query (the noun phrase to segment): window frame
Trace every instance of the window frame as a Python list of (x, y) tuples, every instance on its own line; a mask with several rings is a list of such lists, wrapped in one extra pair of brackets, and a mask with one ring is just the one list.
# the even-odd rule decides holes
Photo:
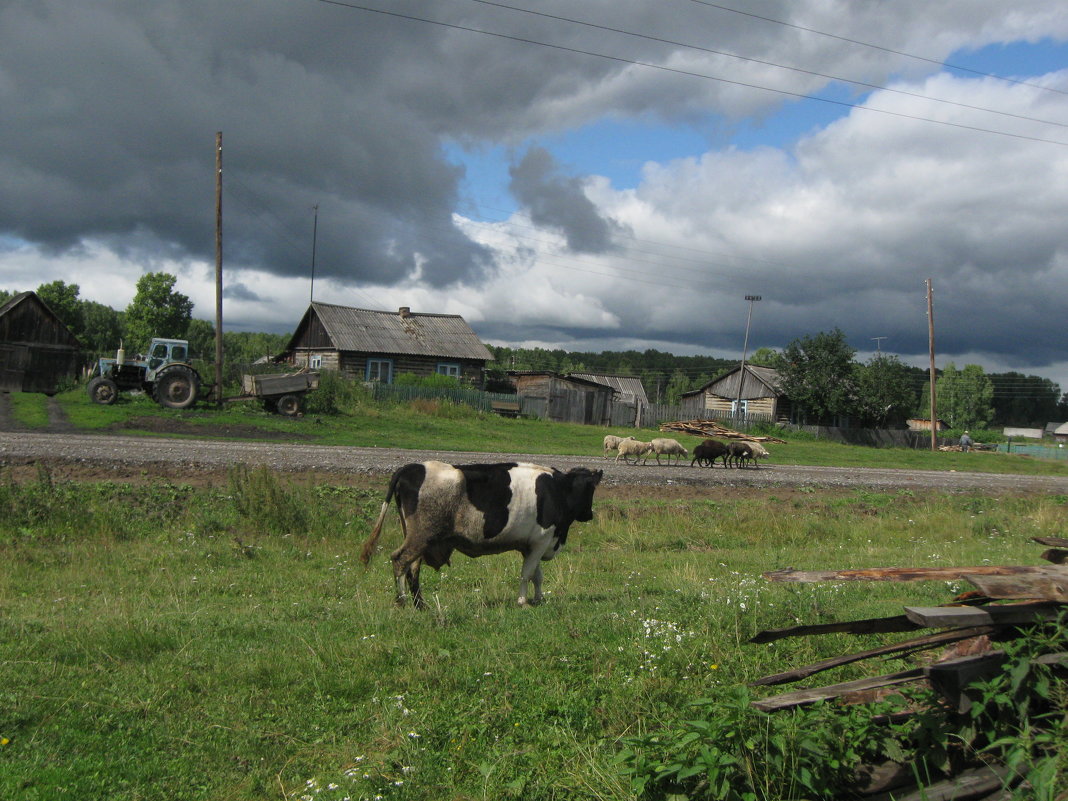
[[(393, 384), (394, 368), (394, 359), (377, 357), (370, 357), (366, 359), (365, 374), (365, 381), (377, 381), (381, 383), (389, 384)], [(381, 376), (383, 364), (387, 370), (387, 378), (383, 381)], [(377, 376), (372, 377), (372, 366), (376, 367)]]
[(462, 375), (462, 368), (460, 364), (456, 362), (439, 362), (436, 366), (435, 370), (436, 374), (444, 375), (449, 377), (453, 377), (459, 380)]

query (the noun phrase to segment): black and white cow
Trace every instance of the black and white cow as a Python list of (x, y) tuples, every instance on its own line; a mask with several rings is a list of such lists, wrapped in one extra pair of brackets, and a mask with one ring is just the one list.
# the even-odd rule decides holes
[(361, 559), (366, 565), (376, 545), (391, 500), (395, 498), (404, 538), (399, 548), (391, 554), (399, 604), (405, 603), (405, 583), (417, 608), (424, 606), (419, 584), (421, 562), (437, 569), (448, 563), (454, 550), (473, 557), (515, 550), (523, 554), (518, 603), (526, 606), (528, 582), (534, 580), (534, 597), (528, 602), (535, 604), (542, 602), (542, 562), (553, 558), (564, 545), (572, 522), (592, 520), (592, 499), (604, 472), (575, 467), (566, 474), (551, 468), (522, 463), (451, 465), (437, 461), (407, 464), (394, 472), (379, 516), (361, 552)]

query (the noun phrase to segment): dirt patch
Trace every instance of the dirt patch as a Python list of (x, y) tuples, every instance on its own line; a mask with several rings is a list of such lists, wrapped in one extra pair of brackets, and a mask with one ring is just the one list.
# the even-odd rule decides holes
[(107, 430), (118, 432), (134, 431), (168, 435), (183, 435), (213, 439), (250, 439), (268, 441), (291, 441), (312, 439), (309, 435), (297, 432), (283, 431), (271, 431), (247, 424), (201, 424), (173, 418), (167, 418), (148, 415), (134, 418), (109, 426)]

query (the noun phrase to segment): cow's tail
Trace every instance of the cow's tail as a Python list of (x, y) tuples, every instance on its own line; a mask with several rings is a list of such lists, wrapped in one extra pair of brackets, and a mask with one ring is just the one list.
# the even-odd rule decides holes
[(397, 471), (393, 476), (389, 485), (385, 499), (381, 507), (380, 513), (367, 539), (363, 544), (360, 555), (360, 560), (364, 565), (368, 564), (371, 556), (374, 551), (381, 533), (386, 515), (395, 492), (400, 471)]

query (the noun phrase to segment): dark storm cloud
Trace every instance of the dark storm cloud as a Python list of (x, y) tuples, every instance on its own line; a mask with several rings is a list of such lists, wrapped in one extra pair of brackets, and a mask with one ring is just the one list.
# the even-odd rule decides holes
[[(533, 135), (591, 121), (611, 109), (679, 116), (704, 108), (721, 88), (708, 82), (682, 85), (668, 76), (629, 68), (626, 61), (598, 58), (579, 51), (654, 61), (669, 58), (673, 47), (475, 3), (432, 4), (403, 0), (381, 5), (387, 11), (439, 20), (450, 27), (305, 0), (220, 3), (215, 0), (98, 0), (92, 3), (10, 0), (0, 6), (0, 234), (11, 234), (51, 253), (67, 250), (90, 238), (123, 252), (211, 260), (214, 246), (214, 133), (224, 132), (225, 243), (227, 259), (280, 275), (299, 275), (308, 269), (310, 207), (321, 205), (321, 272), (345, 282), (392, 283), (418, 275), (433, 286), (483, 278), (493, 267), (487, 251), (459, 232), (452, 219), (462, 172), (443, 157), (442, 143), (519, 142)], [(606, 8), (620, 27), (672, 36), (703, 29), (702, 38), (761, 39), (742, 19), (676, 1), (668, 15), (659, 8), (594, 1), (581, 8), (560, 0), (546, 3), (542, 11), (603, 21)], [(609, 227), (582, 198), (577, 179), (565, 179), (537, 169), (533, 155), (520, 168), (514, 184), (539, 220), (563, 228), (577, 249), (601, 250), (608, 245)], [(497, 32), (513, 38), (486, 36), (462, 28)], [(536, 40), (558, 44), (555, 50), (530, 43)]]
[(564, 235), (570, 248), (576, 252), (601, 253), (611, 249), (613, 230), (618, 227), (600, 215), (596, 207), (584, 193), (582, 179), (561, 175), (551, 154), (543, 148), (536, 147), (530, 149), (519, 163), (510, 168), (512, 193), (528, 212), (534, 223), (557, 230)]

